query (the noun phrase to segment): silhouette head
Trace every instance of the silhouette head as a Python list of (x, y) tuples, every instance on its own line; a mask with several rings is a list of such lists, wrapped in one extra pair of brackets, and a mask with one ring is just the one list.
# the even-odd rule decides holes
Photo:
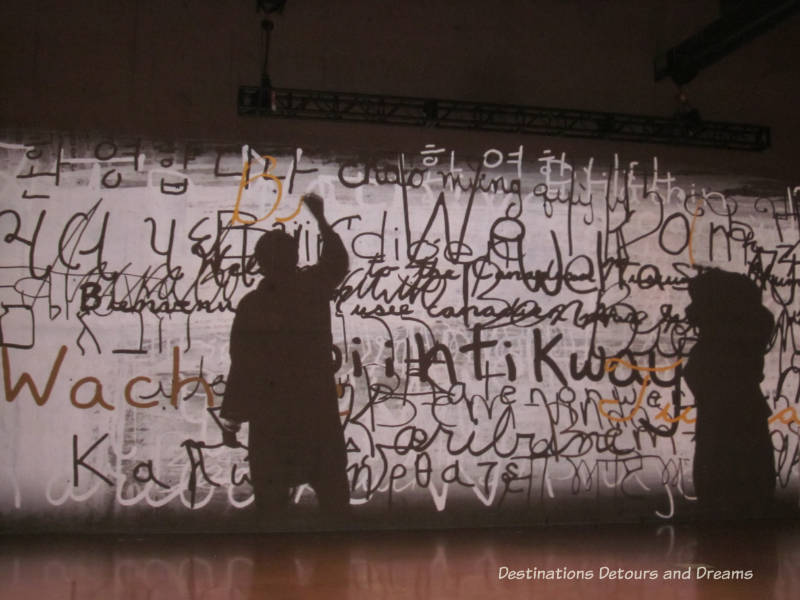
[(761, 291), (757, 284), (745, 275), (714, 268), (704, 271), (689, 281), (689, 294), (692, 302), (687, 308), (686, 313), (690, 325), (698, 328), (701, 339), (712, 340), (735, 340), (747, 343), (753, 351), (763, 352), (769, 340), (774, 323), (773, 315), (761, 304)]
[(296, 270), (298, 258), (297, 244), (294, 238), (285, 232), (278, 230), (273, 230), (263, 234), (256, 243), (254, 255), (262, 274), (266, 277), (279, 277), (291, 274)]

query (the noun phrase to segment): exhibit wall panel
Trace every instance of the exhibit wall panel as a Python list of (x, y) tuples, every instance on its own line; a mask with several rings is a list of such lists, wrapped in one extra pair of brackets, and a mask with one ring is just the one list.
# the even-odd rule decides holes
[[(745, 274), (761, 288), (763, 304), (774, 318), (761, 381), (775, 461), (777, 498), (790, 504), (797, 502), (799, 446), (797, 338), (798, 184), (727, 169), (723, 152), (716, 167), (670, 164), (630, 148), (595, 153), (590, 142), (564, 152), (557, 140), (494, 144), (489, 135), (482, 153), (430, 143), (380, 153), (357, 147), (315, 148), (270, 145), (269, 140), (214, 143), (33, 132), (5, 132), (0, 143), (0, 330), (4, 398), (0, 404), (0, 513), (4, 529), (89, 523), (99, 530), (126, 526), (146, 514), (149, 527), (196, 528), (198, 515), (218, 526), (251, 510), (246, 423), (236, 449), (223, 444), (219, 413), (230, 365), (229, 337), (237, 303), (261, 280), (252, 253), (260, 234), (279, 227), (296, 238), (301, 266), (316, 264), (322, 246), (318, 226), (300, 198), (311, 191), (323, 197), (326, 215), (348, 250), (349, 270), (330, 304), (339, 411), (346, 448), (353, 520), (406, 515), (412, 524), (452, 515), (452, 523), (584, 521), (666, 519), (692, 515), (696, 504), (693, 477), (697, 407), (683, 376), (697, 333), (686, 318), (689, 280), (708, 267)], [(291, 492), (296, 509), (314, 511), (314, 491), (304, 484)]]

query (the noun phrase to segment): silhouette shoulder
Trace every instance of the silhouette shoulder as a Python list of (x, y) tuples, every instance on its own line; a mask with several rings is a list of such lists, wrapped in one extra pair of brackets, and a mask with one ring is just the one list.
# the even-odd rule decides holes
[(240, 299), (237, 305), (236, 312), (246, 310), (258, 303), (258, 290), (251, 290)]

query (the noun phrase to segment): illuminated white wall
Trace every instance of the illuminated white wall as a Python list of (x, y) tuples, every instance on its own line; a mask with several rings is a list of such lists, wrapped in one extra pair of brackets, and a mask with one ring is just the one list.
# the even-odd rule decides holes
[[(699, 172), (685, 164), (662, 164), (655, 156), (563, 155), (558, 143), (491, 146), (470, 155), (434, 143), (387, 154), (275, 147), (267, 143), (216, 144), (8, 133), (0, 146), (0, 289), (4, 392), (0, 425), (0, 514), (8, 524), (34, 519), (65, 522), (76, 516), (116, 519), (145, 510), (178, 519), (200, 509), (228, 515), (252, 503), (245, 450), (223, 447), (216, 419), (229, 366), (228, 337), (237, 301), (259, 280), (247, 258), (260, 232), (278, 226), (297, 236), (303, 265), (317, 261), (317, 227), (298, 199), (311, 190), (325, 197), (328, 216), (350, 253), (350, 271), (331, 307), (343, 432), (347, 440), (353, 505), (384, 513), (409, 509), (432, 513), (464, 509), (480, 516), (514, 511), (533, 523), (551, 517), (593, 519), (679, 516), (692, 507), (693, 399), (679, 373), (694, 340), (685, 320), (686, 282), (700, 265), (751, 274), (765, 283), (764, 302), (777, 320), (761, 386), (770, 407), (780, 498), (796, 498), (798, 449), (796, 340), (797, 182), (769, 180), (738, 172)], [(645, 368), (670, 367), (652, 375), (644, 391)], [(302, 487), (294, 499), (309, 503), (312, 492)], [(616, 356), (640, 370), (606, 362)]]

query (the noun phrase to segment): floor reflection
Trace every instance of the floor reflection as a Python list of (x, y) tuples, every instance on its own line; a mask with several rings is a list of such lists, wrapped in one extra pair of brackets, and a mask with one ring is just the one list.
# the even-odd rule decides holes
[[(314, 598), (500, 598), (552, 597), (561, 599), (594, 598), (796, 598), (800, 585), (800, 528), (795, 521), (707, 526), (601, 526), (540, 529), (308, 534), (116, 537), (0, 537), (0, 598), (124, 599), (128, 600)], [(594, 574), (591, 580), (564, 579), (579, 572)], [(523, 579), (499, 578), (504, 566), (506, 573), (517, 572)], [(649, 580), (647, 573), (657, 571), (657, 577)], [(676, 580), (666, 580), (668, 570)]]

